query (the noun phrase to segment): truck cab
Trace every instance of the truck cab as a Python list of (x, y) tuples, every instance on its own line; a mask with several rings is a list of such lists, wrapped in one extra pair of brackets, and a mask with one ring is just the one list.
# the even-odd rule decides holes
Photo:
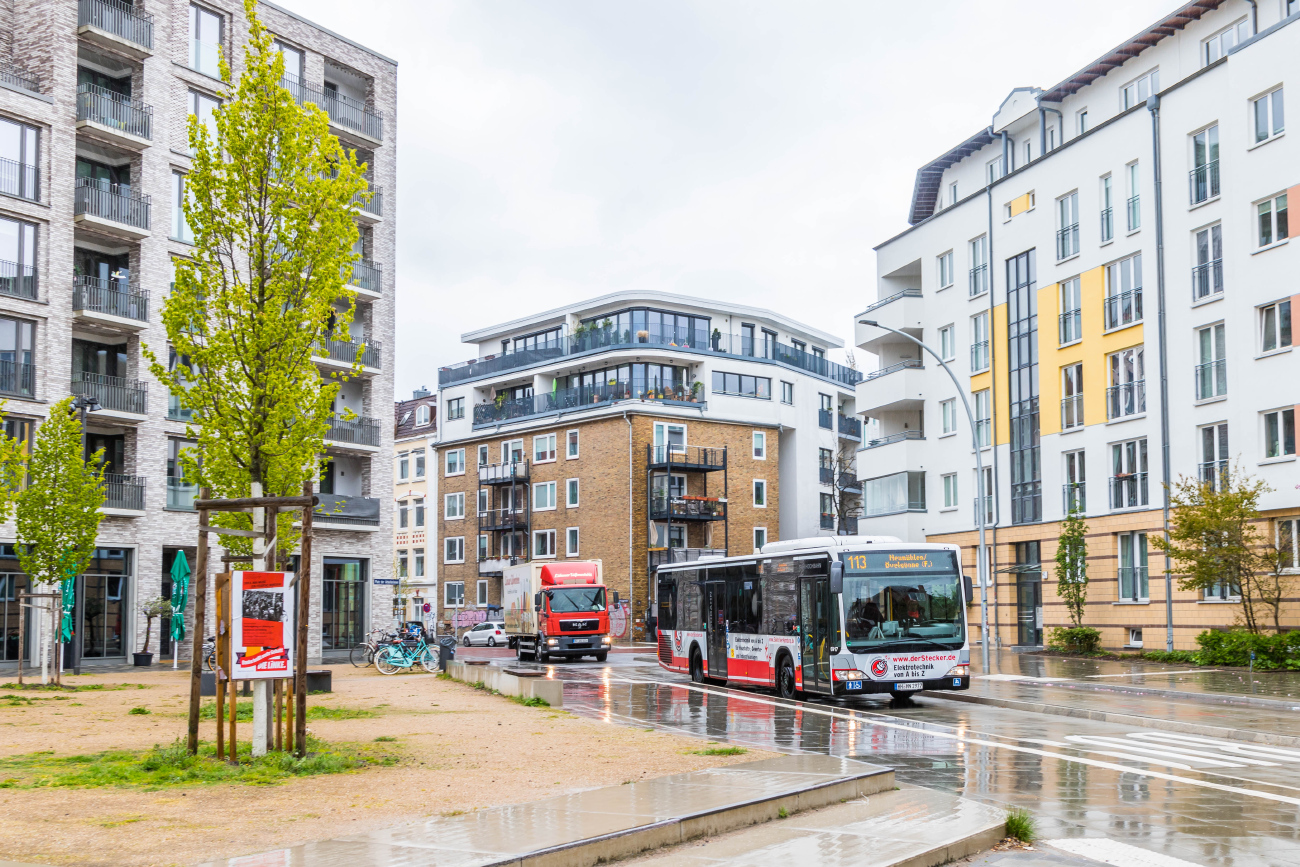
[(506, 631), (514, 640), (518, 658), (547, 662), (552, 658), (595, 656), (598, 661), (604, 661), (612, 645), (609, 627), (609, 606), (618, 601), (603, 583), (600, 561), (578, 561), (566, 563), (525, 563), (511, 568), (503, 583), (506, 606)]

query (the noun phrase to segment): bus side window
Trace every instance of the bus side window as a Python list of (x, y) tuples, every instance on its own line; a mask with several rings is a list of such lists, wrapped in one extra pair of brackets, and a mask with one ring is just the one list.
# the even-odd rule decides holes
[(797, 635), (797, 580), (792, 557), (778, 558), (764, 565), (764, 594), (762, 610), (763, 633), (770, 635)]
[(677, 579), (680, 573), (668, 573), (658, 581), (658, 628), (662, 630), (672, 630), (676, 629)]
[(685, 630), (698, 630), (703, 628), (703, 615), (701, 603), (701, 589), (698, 583), (698, 572), (694, 570), (683, 570), (675, 573), (677, 581), (677, 595), (679, 611), (677, 620), (678, 628)]

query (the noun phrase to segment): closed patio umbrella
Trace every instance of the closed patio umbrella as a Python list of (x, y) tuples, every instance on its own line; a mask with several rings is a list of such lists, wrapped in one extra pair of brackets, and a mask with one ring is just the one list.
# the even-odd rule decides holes
[(188, 586), (191, 573), (184, 551), (178, 551), (171, 568), (172, 588), (171, 605), (172, 609), (171, 624), (171, 635), (173, 642), (173, 669), (178, 668), (179, 647), (186, 634), (184, 615), (188, 600)]

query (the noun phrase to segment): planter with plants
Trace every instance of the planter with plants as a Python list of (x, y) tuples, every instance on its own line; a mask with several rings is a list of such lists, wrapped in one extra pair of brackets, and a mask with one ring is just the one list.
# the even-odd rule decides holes
[(721, 351), (720, 346), (721, 334), (720, 330), (715, 328), (712, 333), (711, 338), (711, 346), (714, 351)]

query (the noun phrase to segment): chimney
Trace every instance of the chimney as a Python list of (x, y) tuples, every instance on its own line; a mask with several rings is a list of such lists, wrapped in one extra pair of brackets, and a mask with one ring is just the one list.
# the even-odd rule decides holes
[(422, 386), (413, 392), (413, 399), (421, 399), (429, 397), (430, 393), (427, 389), (427, 387)]

